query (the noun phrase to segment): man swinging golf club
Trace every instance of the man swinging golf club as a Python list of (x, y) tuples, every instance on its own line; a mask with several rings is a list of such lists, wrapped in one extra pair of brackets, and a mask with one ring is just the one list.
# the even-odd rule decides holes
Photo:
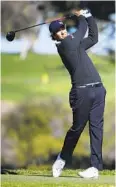
[[(100, 76), (97, 71), (88, 55), (85, 51), (94, 45), (98, 42), (98, 31), (97, 26), (93, 17), (91, 13), (87, 10), (74, 11), (73, 13), (77, 16), (78, 22), (78, 30), (74, 34), (68, 35), (67, 31), (62, 21), (54, 21), (49, 25), (49, 29), (51, 34), (52, 39), (58, 41), (56, 45), (59, 54), (61, 58), (63, 63), (67, 69), (70, 75), (72, 87), (69, 94), (69, 98), (70, 106), (72, 109), (73, 120), (73, 124), (67, 133), (64, 142), (62, 149), (53, 165), (52, 169), (54, 177), (59, 177), (68, 159), (71, 159), (73, 152), (81, 134), (88, 120), (89, 122), (90, 148), (91, 148), (91, 167), (82, 172), (77, 173), (84, 178), (98, 178), (100, 169), (101, 171), (103, 167), (102, 154), (103, 127), (103, 117), (104, 113), (105, 101), (106, 90), (102, 83)], [(87, 29), (87, 25), (89, 30), (88, 37), (84, 38)]]

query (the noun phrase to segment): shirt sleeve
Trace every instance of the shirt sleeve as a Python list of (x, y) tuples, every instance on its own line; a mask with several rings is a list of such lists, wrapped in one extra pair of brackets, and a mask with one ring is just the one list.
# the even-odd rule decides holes
[(78, 29), (73, 35), (75, 39), (75, 42), (79, 44), (80, 44), (80, 43), (83, 39), (87, 30), (87, 22), (84, 16), (83, 17), (82, 15), (78, 17)]
[(86, 19), (88, 23), (88, 29), (89, 29), (88, 33), (88, 37), (83, 39), (81, 42), (81, 46), (86, 50), (94, 45), (98, 42), (98, 30), (97, 25), (94, 18), (92, 16)]

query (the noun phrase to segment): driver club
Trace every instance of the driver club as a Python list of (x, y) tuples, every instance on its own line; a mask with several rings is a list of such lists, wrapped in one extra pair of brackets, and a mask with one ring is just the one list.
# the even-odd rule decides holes
[[(18, 32), (32, 28), (38, 26), (50, 23), (52, 21), (48, 22), (50, 21), (46, 22), (45, 22), (31, 26), (24, 28), (13, 31), (7, 32), (6, 37), (7, 40), (11, 42), (12, 41), (13, 41), (15, 37), (15, 33)], [(67, 18), (69, 18), (74, 15), (70, 15), (60, 18), (58, 18), (54, 20), (51, 21), (62, 20), (63, 20)]]

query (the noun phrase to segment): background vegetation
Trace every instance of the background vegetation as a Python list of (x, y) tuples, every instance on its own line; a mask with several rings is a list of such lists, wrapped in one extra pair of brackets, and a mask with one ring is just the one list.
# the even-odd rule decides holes
[[(18, 55), (7, 55), (2, 54), (2, 73), (1, 71), (2, 79), (2, 100), (12, 102), (14, 108), (2, 118), (2, 123), (4, 124), (2, 130), (4, 131), (2, 139), (2, 146), (4, 151), (6, 149), (5, 138), (9, 137), (11, 149), (15, 153), (13, 156), (13, 162), (17, 165), (28, 165), (34, 163), (39, 164), (46, 163), (47, 159), (49, 160), (54, 159), (57, 154), (60, 150), (62, 146), (63, 140), (67, 130), (71, 125), (72, 121), (71, 110), (68, 103), (68, 94), (71, 87), (69, 76), (67, 72), (61, 62), (59, 57), (56, 55), (46, 56), (48, 55), (38, 55), (30, 53), (25, 61), (21, 61)], [(114, 108), (115, 106), (114, 101), (115, 97), (114, 93), (115, 85), (115, 79), (114, 64), (108, 59), (101, 57), (95, 56), (90, 54), (90, 56), (94, 62), (94, 63), (102, 78), (105, 87), (106, 87), (107, 92), (105, 113), (104, 134), (103, 155), (105, 160), (107, 164), (111, 165), (114, 158), (114, 121), (115, 113)], [(80, 159), (79, 156), (89, 156), (89, 145), (88, 126), (87, 126), (79, 141), (78, 145), (73, 155)], [(7, 156), (3, 150), (2, 159), (2, 163), (12, 163), (12, 155), (7, 162)], [(80, 167), (85, 167), (84, 162), (77, 166)], [(110, 134), (110, 141), (107, 140)], [(88, 162), (86, 159), (85, 163), (88, 164)], [(75, 162), (72, 164), (75, 165)]]

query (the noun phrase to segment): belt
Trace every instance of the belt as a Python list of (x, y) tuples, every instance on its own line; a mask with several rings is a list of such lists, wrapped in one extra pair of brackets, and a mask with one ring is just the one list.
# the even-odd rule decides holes
[(102, 83), (89, 83), (91, 84), (87, 84), (80, 86), (76, 86), (79, 88), (94, 87), (98, 87), (102, 86)]

